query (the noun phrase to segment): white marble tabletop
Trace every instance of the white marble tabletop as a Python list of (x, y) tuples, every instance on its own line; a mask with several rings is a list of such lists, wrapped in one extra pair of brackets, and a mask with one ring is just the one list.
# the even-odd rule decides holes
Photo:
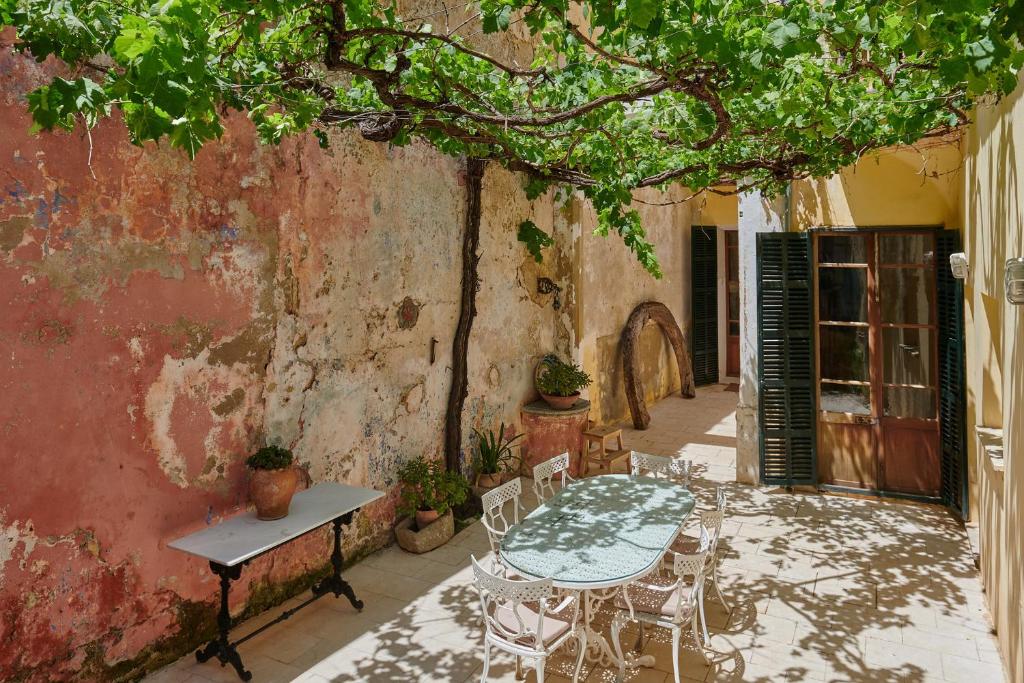
[(203, 558), (224, 566), (234, 566), (295, 538), (313, 529), (382, 497), (383, 492), (332, 482), (318, 484), (294, 495), (288, 516), (278, 520), (262, 521), (257, 519), (255, 512), (247, 512), (170, 542), (168, 547)]

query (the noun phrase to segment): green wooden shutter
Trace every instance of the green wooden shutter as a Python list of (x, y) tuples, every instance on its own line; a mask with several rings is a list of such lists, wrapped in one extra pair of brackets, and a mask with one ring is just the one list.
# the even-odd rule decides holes
[(936, 239), (937, 299), (939, 345), (939, 410), (941, 441), (942, 496), (944, 503), (966, 520), (969, 510), (966, 435), (965, 417), (966, 411), (965, 376), (964, 303), (962, 283), (953, 277), (949, 264), (950, 254), (960, 251), (960, 234), (956, 231), (941, 231)]
[(697, 386), (712, 384), (719, 381), (718, 356), (718, 314), (717, 265), (717, 229), (713, 227), (702, 227), (694, 226), (691, 233), (691, 306), (692, 314), (691, 353), (694, 381)]
[(773, 485), (813, 485), (817, 483), (815, 382), (814, 374), (812, 289), (810, 239), (806, 233), (760, 233), (758, 237), (759, 378), (760, 463), (762, 483)]

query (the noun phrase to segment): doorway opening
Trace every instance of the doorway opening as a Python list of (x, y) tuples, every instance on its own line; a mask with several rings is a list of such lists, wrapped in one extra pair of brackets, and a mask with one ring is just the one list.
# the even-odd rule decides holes
[(813, 244), (816, 343), (818, 472), (821, 485), (868, 492), (934, 499), (940, 495), (942, 472), (938, 410), (938, 339), (936, 301), (935, 232), (906, 229), (817, 232)]

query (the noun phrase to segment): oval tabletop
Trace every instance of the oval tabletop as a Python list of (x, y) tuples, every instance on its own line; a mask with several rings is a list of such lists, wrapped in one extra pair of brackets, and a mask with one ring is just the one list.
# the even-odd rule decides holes
[(584, 479), (562, 490), (508, 531), (501, 543), (499, 551), (502, 560), (510, 567), (525, 575), (552, 578), (556, 586), (580, 589), (612, 586), (645, 574), (653, 568), (672, 543), (694, 506), (693, 494), (678, 484), (649, 477), (614, 474)]

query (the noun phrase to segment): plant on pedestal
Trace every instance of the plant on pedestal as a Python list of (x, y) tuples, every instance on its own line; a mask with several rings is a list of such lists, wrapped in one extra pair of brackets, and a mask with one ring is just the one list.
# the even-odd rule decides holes
[(539, 363), (535, 376), (535, 385), (545, 402), (555, 410), (568, 410), (575, 404), (580, 395), (580, 390), (590, 385), (593, 381), (576, 363), (565, 363), (553, 354), (549, 354)]

